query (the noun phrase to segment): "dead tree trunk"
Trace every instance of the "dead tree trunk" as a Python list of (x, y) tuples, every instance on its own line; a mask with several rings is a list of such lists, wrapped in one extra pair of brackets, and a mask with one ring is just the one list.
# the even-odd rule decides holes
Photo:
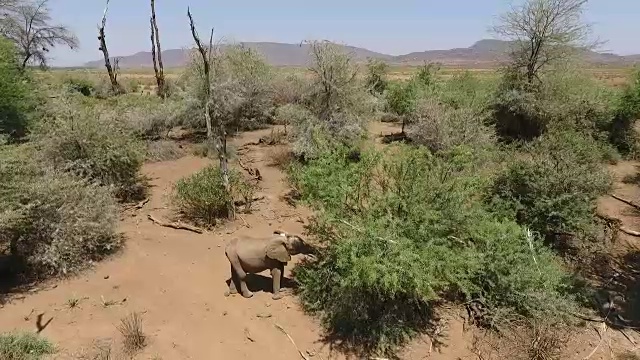
[(155, 0), (151, 0), (151, 16), (150, 21), (151, 31), (152, 53), (155, 74), (157, 85), (157, 94), (164, 99), (167, 95), (165, 83), (164, 72), (162, 58), (162, 53), (158, 28), (157, 23), (155, 8)]
[[(212, 97), (211, 90), (211, 69), (210, 65), (213, 58), (213, 39), (214, 31), (212, 28), (210, 37), (208, 49), (204, 48), (196, 30), (192, 15), (188, 7), (187, 15), (189, 19), (191, 32), (203, 62), (203, 72), (206, 100), (204, 107), (204, 113), (207, 130), (207, 141), (209, 145), (214, 144), (219, 160), (223, 183), (224, 187), (229, 195), (231, 192), (229, 177), (227, 151), (227, 136), (224, 123), (221, 119), (217, 119), (216, 134), (214, 138), (211, 114)], [(235, 206), (231, 196), (228, 204), (229, 218), (235, 218)]]
[(106, 67), (114, 94), (118, 94), (122, 93), (122, 88), (117, 80), (117, 69), (114, 69), (111, 65), (108, 49), (106, 44), (105, 33), (106, 20), (109, 2), (109, 0), (107, 0), (101, 23), (98, 29), (99, 35), (98, 37), (100, 44), (99, 50), (103, 53), (105, 66)]

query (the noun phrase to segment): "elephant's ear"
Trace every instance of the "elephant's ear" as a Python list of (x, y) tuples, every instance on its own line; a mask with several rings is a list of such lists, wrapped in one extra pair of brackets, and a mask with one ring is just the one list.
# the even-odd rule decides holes
[(272, 240), (271, 240), (267, 247), (266, 253), (267, 257), (285, 263), (291, 260), (291, 257), (285, 245), (285, 240), (281, 238), (277, 238)]

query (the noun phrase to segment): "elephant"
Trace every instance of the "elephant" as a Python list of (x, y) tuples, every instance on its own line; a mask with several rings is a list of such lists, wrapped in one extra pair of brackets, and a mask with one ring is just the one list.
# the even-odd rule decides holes
[(277, 300), (283, 298), (280, 287), (285, 265), (290, 261), (292, 255), (302, 254), (311, 255), (315, 250), (298, 235), (290, 235), (281, 230), (276, 230), (270, 238), (262, 240), (245, 237), (235, 238), (229, 242), (225, 248), (225, 254), (230, 262), (231, 278), (229, 282), (229, 288), (224, 295), (228, 296), (240, 292), (244, 298), (251, 298), (253, 294), (246, 285), (246, 279), (247, 273), (258, 273), (270, 268), (273, 284), (273, 290), (272, 299)]

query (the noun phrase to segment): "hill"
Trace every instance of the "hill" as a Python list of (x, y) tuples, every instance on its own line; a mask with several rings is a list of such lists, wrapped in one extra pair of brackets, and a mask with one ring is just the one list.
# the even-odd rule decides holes
[[(490, 39), (483, 39), (466, 48), (456, 48), (445, 50), (430, 50), (395, 56), (372, 51), (367, 49), (352, 46), (340, 45), (344, 50), (354, 55), (356, 61), (364, 61), (368, 58), (380, 59), (392, 64), (402, 64), (413, 65), (425, 62), (439, 62), (445, 65), (474, 66), (493, 66), (504, 60), (509, 43), (505, 41)], [(253, 49), (264, 55), (268, 63), (275, 66), (305, 66), (309, 60), (309, 44), (294, 44), (270, 42), (243, 42), (242, 45)], [(591, 63), (601, 65), (617, 65), (632, 64), (640, 61), (640, 55), (621, 56), (616, 54), (589, 51), (584, 54), (585, 59)], [(120, 68), (128, 68), (152, 67), (151, 52), (139, 52), (132, 55), (120, 57)], [(171, 49), (162, 52), (163, 60), (165, 67), (183, 67), (189, 60), (189, 49)], [(84, 67), (103, 67), (102, 59), (86, 63)]]

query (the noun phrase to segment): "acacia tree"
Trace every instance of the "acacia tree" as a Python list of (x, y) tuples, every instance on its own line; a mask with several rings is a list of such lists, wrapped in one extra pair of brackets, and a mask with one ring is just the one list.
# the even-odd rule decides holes
[(151, 8), (150, 26), (151, 30), (151, 42), (152, 46), (151, 50), (157, 86), (157, 95), (164, 98), (167, 96), (165, 85), (164, 71), (162, 59), (162, 53), (155, 9), (155, 0), (150, 0)]
[[(212, 27), (209, 41), (208, 48), (204, 47), (198, 34), (190, 9), (188, 7), (187, 12), (192, 36), (195, 42), (202, 61), (202, 75), (204, 82), (205, 99), (204, 100), (204, 113), (207, 130), (207, 140), (208, 144), (214, 144), (218, 157), (223, 180), (223, 184), (227, 193), (231, 193), (231, 188), (229, 178), (227, 151), (227, 134), (224, 121), (221, 119), (217, 119), (216, 124), (216, 133), (214, 137), (214, 133), (211, 114), (213, 105), (211, 70), (211, 65), (214, 60), (214, 51), (213, 42), (214, 30)], [(230, 218), (235, 218), (235, 208), (233, 200), (229, 197), (228, 209)]]
[(47, 54), (55, 45), (65, 45), (72, 49), (76, 49), (79, 43), (77, 38), (65, 25), (52, 25), (48, 0), (27, 1), (5, 0), (0, 0), (0, 8), (4, 9), (0, 22), (0, 30), (1, 34), (15, 43), (18, 49), (21, 60), (21, 65), (23, 69), (31, 62), (35, 62), (43, 68), (47, 68)]
[(526, 0), (520, 5), (512, 6), (510, 10), (500, 16), (498, 25), (493, 28), (493, 32), (499, 36), (511, 41), (510, 62), (510, 69), (516, 71), (525, 78), (528, 84), (532, 84), (536, 81), (540, 81), (539, 73), (544, 67), (567, 58), (571, 53), (577, 50), (589, 50), (597, 47), (597, 42), (589, 41), (591, 27), (584, 22), (582, 17), (587, 0)]

